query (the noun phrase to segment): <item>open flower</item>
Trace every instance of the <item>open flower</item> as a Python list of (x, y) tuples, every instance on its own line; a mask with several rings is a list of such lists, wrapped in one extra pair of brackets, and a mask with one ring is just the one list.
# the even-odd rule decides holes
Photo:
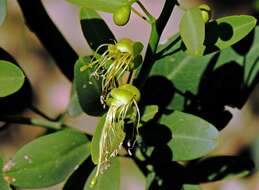
[(111, 158), (116, 156), (121, 148), (125, 137), (124, 127), (126, 119), (131, 118), (132, 119), (132, 115), (137, 116), (133, 120), (136, 128), (140, 121), (140, 116), (139, 109), (137, 103), (140, 99), (140, 93), (137, 88), (130, 84), (125, 84), (117, 88), (112, 89), (108, 95), (106, 101), (107, 105), (109, 105), (109, 109), (107, 113), (101, 135), (99, 145), (99, 153), (97, 169), (95, 176), (91, 182), (92, 186), (95, 184), (98, 177), (100, 173), (101, 173), (109, 167)]
[[(130, 71), (134, 69), (142, 62), (142, 58), (140, 54), (144, 46), (139, 42), (134, 42), (129, 39), (123, 39), (118, 42), (114, 44), (104, 44), (98, 47), (90, 63), (90, 64), (84, 66), (79, 70), (83, 71), (90, 67), (95, 67), (94, 72), (90, 75), (97, 78), (102, 78), (102, 102), (103, 104), (108, 92), (112, 89), (117, 87), (118, 80), (120, 80), (126, 71)], [(101, 54), (99, 54), (103, 48), (107, 49)]]

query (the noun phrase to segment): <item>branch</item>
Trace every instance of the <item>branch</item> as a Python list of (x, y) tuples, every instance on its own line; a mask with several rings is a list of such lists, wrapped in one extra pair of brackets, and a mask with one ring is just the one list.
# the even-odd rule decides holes
[(147, 50), (145, 58), (141, 69), (138, 75), (138, 76), (134, 82), (135, 85), (140, 88), (143, 87), (148, 77), (154, 63), (155, 63), (156, 59), (155, 57), (156, 55), (158, 44), (160, 40), (163, 31), (171, 15), (174, 8), (177, 3), (175, 0), (166, 0), (162, 11), (159, 17), (155, 22), (151, 24), (151, 33)]
[(178, 3), (177, 4), (177, 0), (166, 0), (165, 4), (164, 5), (163, 9), (157, 21), (157, 26), (158, 34), (161, 35), (163, 31), (171, 16), (172, 12), (174, 8)]
[(33, 125), (43, 127), (45, 128), (58, 130), (62, 128), (62, 123), (58, 122), (55, 122), (43, 119), (29, 118), (25, 117), (21, 117), (5, 116), (1, 116), (0, 119), (0, 121), (5, 122), (18, 124)]
[(42, 44), (48, 52), (54, 59), (61, 70), (68, 79), (72, 80), (73, 76), (73, 68), (74, 64), (78, 57), (77, 53), (70, 46), (63, 36), (49, 17), (40, 0), (34, 0), (30, 1), (26, 0), (18, 0), (19, 4), (27, 25), (30, 30), (36, 35)]

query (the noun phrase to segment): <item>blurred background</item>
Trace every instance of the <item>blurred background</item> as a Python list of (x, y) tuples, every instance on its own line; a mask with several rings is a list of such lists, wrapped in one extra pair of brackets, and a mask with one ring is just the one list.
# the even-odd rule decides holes
[[(69, 103), (71, 84), (63, 75), (55, 65), (53, 60), (45, 50), (32, 32), (26, 26), (22, 14), (16, 1), (14, 0), (8, 0), (8, 14), (7, 19), (2, 27), (0, 27), (0, 46), (13, 55), (25, 72), (31, 83), (34, 95), (33, 106), (40, 110), (51, 118), (55, 118), (65, 111)], [(254, 156), (257, 164), (259, 164), (259, 84), (242, 110), (230, 109), (234, 116), (232, 120), (229, 124), (221, 133), (220, 145), (212, 155), (235, 155), (247, 150), (249, 147)], [(79, 55), (89, 55), (91, 51), (81, 31), (78, 7), (69, 4), (64, 0), (42, 0), (43, 3), (49, 15), (67, 40)], [(161, 43), (164, 43), (168, 38), (178, 31), (179, 20), (182, 14), (182, 9), (204, 2), (209, 4), (212, 8), (214, 17), (237, 14), (256, 14), (259, 4), (259, 0), (219, 0), (215, 1), (211, 0), (204, 1), (194, 0), (180, 0), (181, 6), (176, 9), (173, 14), (161, 39)], [(44, 130), (37, 127), (28, 126), (6, 125), (0, 122), (0, 151), (4, 156), (7, 161), (21, 146), (42, 134)], [(111, 15), (101, 13), (118, 39), (125, 37), (141, 41), (146, 45), (148, 40), (150, 28), (145, 22), (137, 17), (133, 14), (128, 24), (124, 27), (119, 27), (113, 24)], [(202, 190), (259, 190), (259, 172), (243, 179), (236, 179), (217, 182), (202, 185)], [(138, 172), (136, 166), (129, 160), (125, 158), (122, 170), (122, 181), (121, 190), (144, 190), (144, 183), (142, 174)], [(74, 119), (66, 118), (67, 122), (89, 133), (93, 133), (97, 119), (86, 115), (82, 115)], [(155, 16), (159, 16), (164, 0), (143, 0), (143, 2), (151, 11)], [(27, 116), (33, 116), (33, 113), (28, 109), (23, 114)], [(45, 190), (55, 189), (60, 190), (59, 186), (51, 188), (45, 188)]]

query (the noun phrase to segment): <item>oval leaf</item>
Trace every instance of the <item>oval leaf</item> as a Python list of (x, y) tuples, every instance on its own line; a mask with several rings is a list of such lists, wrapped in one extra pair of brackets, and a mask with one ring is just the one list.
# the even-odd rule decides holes
[(96, 50), (100, 45), (112, 42), (116, 40), (113, 34), (109, 28), (97, 12), (94, 10), (86, 8), (81, 8), (80, 15), (80, 21), (82, 30), (85, 37), (91, 49)]
[(3, 190), (11, 190), (11, 189), (7, 183), (4, 178), (4, 176), (2, 172), (3, 165), (3, 161), (1, 157), (0, 158), (0, 189)]
[(208, 49), (212, 48), (213, 49), (214, 48), (209, 46), (213, 45), (217, 47), (213, 47), (216, 48), (221, 49), (221, 50), (231, 46), (239, 41), (249, 34), (256, 25), (257, 20), (252, 16), (245, 15), (242, 15), (238, 16), (231, 16), (220, 18), (213, 22), (207, 24), (206, 29), (206, 46), (208, 46), (206, 51), (210, 51)]
[(12, 94), (19, 90), (22, 86), (24, 82), (25, 78), (24, 74), (23, 73), (19, 67), (15, 65), (10, 62), (2, 60), (0, 60), (0, 97), (4, 97)]
[(206, 121), (196, 116), (177, 111), (176, 111), (171, 114), (162, 116), (160, 123), (169, 127), (172, 132), (172, 140), (167, 144), (171, 149), (173, 153), (173, 160), (190, 160), (198, 158), (206, 155), (213, 150), (214, 150), (218, 143), (218, 137), (219, 133), (215, 127)]
[(88, 141), (85, 135), (76, 131), (69, 129), (67, 129), (62, 131), (49, 135), (39, 138), (26, 145), (17, 152), (12, 159), (5, 165), (4, 174), (10, 180), (11, 184), (18, 187), (29, 188), (38, 188), (51, 186), (59, 183), (63, 181), (68, 178), (89, 155), (90, 153)]
[(7, 0), (0, 0), (0, 27), (2, 25), (6, 17), (7, 13)]
[(181, 20), (180, 27), (180, 34), (189, 54), (194, 55), (202, 55), (205, 48), (203, 44), (204, 43), (205, 35), (205, 23), (203, 20), (200, 9), (196, 7), (186, 11)]
[(100, 100), (101, 95), (102, 91), (102, 78), (96, 79), (95, 77), (91, 77), (91, 75), (94, 70), (94, 68), (90, 67), (83, 71), (80, 71), (80, 69), (91, 61), (91, 57), (80, 57), (76, 63), (75, 66), (74, 73), (74, 77), (75, 75), (74, 81), (76, 84), (77, 95), (78, 95), (80, 105), (84, 112), (88, 114), (89, 115), (95, 116), (99, 116), (103, 114), (105, 110), (104, 110)]
[(122, 6), (129, 5), (129, 1), (127, 0), (108, 0), (110, 1), (104, 0), (67, 0), (68, 2), (84, 7), (96, 10), (107, 12), (113, 13), (115, 10)]
[(93, 171), (88, 178), (85, 185), (84, 190), (119, 190), (120, 188), (120, 163), (119, 158), (115, 158), (111, 161), (111, 165), (107, 170), (106, 169), (102, 175), (101, 173), (97, 179), (96, 184), (92, 187), (91, 188), (91, 183), (95, 176), (96, 172), (96, 167)]

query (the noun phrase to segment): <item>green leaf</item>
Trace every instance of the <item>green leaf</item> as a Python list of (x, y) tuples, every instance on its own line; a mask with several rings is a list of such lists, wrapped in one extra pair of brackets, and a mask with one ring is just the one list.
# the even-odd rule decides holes
[(19, 67), (10, 62), (2, 60), (0, 60), (0, 97), (4, 97), (12, 94), (16, 92), (21, 88), (24, 83), (25, 77), (23, 73)]
[(182, 160), (190, 160), (198, 158), (206, 155), (215, 149), (218, 143), (218, 138), (219, 134), (216, 128), (212, 125), (206, 121), (196, 116), (177, 111), (176, 111), (169, 115), (165, 115), (160, 119), (160, 123), (169, 127), (172, 132), (172, 140), (167, 144), (171, 149), (173, 153), (173, 160), (177, 161)]
[(95, 130), (95, 134), (94, 132), (93, 138), (91, 142), (91, 154), (92, 160), (94, 164), (98, 164), (99, 152), (99, 145), (101, 138), (101, 134), (105, 123), (106, 117), (106, 115), (107, 114), (103, 115), (100, 119), (98, 124)]
[[(240, 107), (245, 101), (249, 94), (256, 84), (256, 80), (259, 70), (258, 57), (259, 45), (259, 27), (256, 27), (254, 32), (255, 33), (246, 37), (252, 38), (251, 43), (251, 47), (244, 47), (243, 43), (238, 43), (234, 45), (240, 49), (247, 48), (247, 52), (244, 65), (244, 56), (238, 53), (231, 47), (225, 49), (220, 52), (200, 57), (188, 55), (181, 50), (181, 41), (177, 40), (179, 35), (177, 34), (169, 39), (167, 43), (159, 46), (160, 53), (159, 51), (160, 58), (154, 65), (151, 72), (151, 76), (162, 76), (169, 80), (176, 89), (174, 95), (168, 105), (168, 109), (184, 110), (189, 97), (185, 94), (189, 94), (193, 97), (198, 97), (203, 83), (212, 75), (220, 70), (224, 72), (223, 68), (231, 68), (234, 62), (238, 68), (239, 65), (241, 69), (244, 69), (244, 78), (242, 82), (249, 90), (245, 92), (245, 88), (240, 88), (240, 92), (235, 93), (241, 93), (239, 105), (230, 105), (233, 106)], [(223, 88), (231, 89), (234, 86), (227, 86), (223, 78), (215, 84), (219, 87), (224, 86)], [(234, 77), (235, 74), (231, 73)], [(222, 85), (223, 82), (226, 85)]]
[(96, 10), (113, 13), (116, 10), (121, 7), (126, 5), (130, 5), (130, 4), (128, 0), (108, 0), (110, 1), (104, 0), (66, 0), (69, 2), (78, 5), (82, 7), (84, 7)]
[(183, 190), (201, 190), (200, 186), (198, 185), (192, 185), (186, 184), (184, 185), (183, 186)]
[[(258, 62), (259, 58), (258, 54), (259, 50), (259, 27), (258, 25), (255, 29), (255, 31), (253, 43), (250, 50), (246, 55), (245, 70), (245, 85), (249, 88), (254, 87), (257, 83), (258, 82), (256, 78), (259, 72), (259, 66)], [(242, 64), (242, 62), (239, 63)], [(241, 46), (240, 48), (242, 48)]]
[(26, 145), (22, 148), (14, 155), (13, 159), (8, 162), (5, 167), (4, 175), (10, 178), (11, 184), (18, 187), (27, 188), (38, 188), (51, 186), (59, 183), (67, 179), (78, 167), (90, 154), (89, 144), (87, 139), (85, 135), (71, 129), (66, 129), (56, 133), (41, 137), (33, 141)]
[(2, 172), (3, 166), (4, 162), (3, 164), (3, 160), (0, 156), (0, 189), (3, 190), (11, 190), (11, 189), (7, 183), (4, 178), (4, 176)]
[(200, 9), (196, 7), (186, 11), (181, 20), (180, 25), (180, 34), (189, 54), (194, 55), (202, 55), (204, 51), (205, 48), (203, 44), (204, 43), (205, 35), (205, 23), (203, 20)]
[(72, 85), (72, 90), (70, 100), (67, 111), (69, 115), (69, 116), (74, 117), (79, 116), (82, 112), (83, 114), (83, 111), (80, 105), (76, 89), (76, 84), (74, 81)]
[(158, 106), (156, 105), (148, 105), (147, 107), (146, 105), (143, 115), (141, 117), (141, 121), (146, 122), (154, 118), (154, 117), (158, 111)]
[[(191, 97), (198, 97), (203, 83), (215, 72), (223, 67), (226, 67), (234, 62), (239, 65), (243, 68), (243, 56), (237, 53), (231, 48), (226, 48), (220, 52), (200, 57), (187, 55), (186, 53), (181, 50), (181, 41), (177, 40), (179, 35), (176, 35), (170, 38), (166, 44), (160, 45), (159, 50), (160, 59), (157, 60), (153, 67), (151, 72), (151, 76), (161, 76), (170, 81), (171, 81), (173, 87), (176, 89), (174, 95), (168, 105), (167, 108), (181, 111), (185, 109), (186, 103), (190, 97), (186, 95), (191, 94)], [(258, 43), (258, 39), (259, 28), (257, 28), (255, 36), (256, 36), (251, 49), (248, 53), (246, 59), (247, 61), (245, 65), (246, 77), (244, 78), (248, 78), (248, 74), (251, 70), (251, 68), (255, 68), (251, 73), (250, 85), (254, 80), (257, 73), (259, 69), (259, 65), (253, 65), (256, 61), (257, 57), (256, 53), (259, 48)], [(220, 80), (218, 86), (222, 86)], [(226, 88), (232, 88), (230, 86)]]
[[(207, 50), (209, 53), (211, 48), (213, 51), (220, 49), (221, 50), (231, 46), (236, 43), (242, 39), (248, 34), (249, 34), (256, 25), (257, 21), (255, 17), (246, 15), (242, 15), (238, 16), (230, 16), (217, 19), (217, 20), (207, 24), (206, 29), (206, 42)], [(216, 47), (213, 49), (212, 45)]]
[(83, 33), (91, 49), (96, 50), (99, 46), (103, 44), (110, 43), (116, 40), (112, 32), (98, 13), (94, 10), (93, 10), (86, 8), (81, 8), (80, 14), (80, 18), (81, 26)]
[(145, 190), (149, 190), (152, 183), (156, 176), (155, 172), (152, 172), (148, 174), (146, 178)]
[(104, 110), (102, 105), (100, 99), (102, 92), (102, 88), (101, 84), (102, 82), (102, 78), (96, 79), (96, 77), (91, 76), (92, 72), (94, 72), (94, 68), (90, 67), (83, 71), (80, 71), (80, 68), (90, 63), (91, 59), (90, 57), (79, 57), (75, 65), (74, 76), (75, 76), (74, 80), (76, 84), (77, 95), (78, 95), (80, 105), (84, 112), (90, 115), (95, 116), (99, 116), (103, 114), (105, 110)]
[(7, 0), (0, 0), (0, 26), (3, 24), (7, 14)]
[[(182, 51), (178, 51), (178, 52), (171, 55), (171, 52), (175, 52), (180, 46), (180, 43), (178, 43), (174, 46), (162, 54), (163, 57), (156, 62), (153, 67), (151, 72), (151, 76), (163, 76), (168, 80), (172, 82), (172, 84), (177, 90), (174, 95), (168, 106), (169, 109), (174, 109), (182, 111), (185, 105), (185, 97), (182, 95), (188, 92), (194, 95), (198, 94), (199, 90), (200, 83), (202, 79), (204, 73), (207, 67), (214, 55), (209, 55), (200, 57), (196, 56), (191, 56)], [(167, 43), (168, 45), (178, 37), (176, 36)]]
[(97, 179), (96, 184), (92, 187), (91, 188), (91, 183), (95, 176), (96, 172), (96, 167), (93, 171), (88, 178), (85, 185), (84, 190), (119, 190), (120, 188), (120, 162), (119, 158), (115, 158), (111, 160), (111, 165), (107, 170), (106, 169), (102, 175), (101, 173)]

